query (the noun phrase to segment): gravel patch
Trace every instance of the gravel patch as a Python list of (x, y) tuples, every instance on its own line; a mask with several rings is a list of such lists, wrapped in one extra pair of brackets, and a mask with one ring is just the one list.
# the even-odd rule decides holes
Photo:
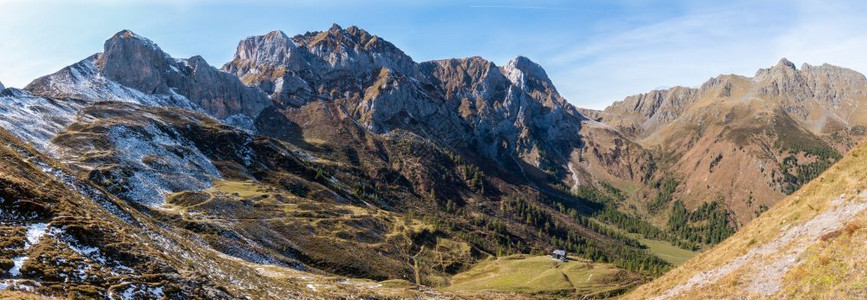
[[(845, 201), (845, 194), (832, 200), (830, 208), (804, 223), (790, 227), (784, 229), (780, 237), (766, 244), (753, 248), (746, 253), (719, 267), (696, 274), (687, 281), (670, 289), (663, 294), (652, 299), (658, 300), (671, 298), (694, 289), (704, 287), (715, 283), (722, 278), (743, 267), (748, 264), (753, 270), (746, 273), (753, 277), (745, 291), (765, 296), (769, 296), (778, 292), (782, 283), (781, 279), (790, 269), (800, 263), (800, 255), (823, 235), (843, 227), (845, 222), (867, 209), (867, 189), (858, 195), (854, 201)], [(786, 251), (782, 257), (771, 259), (770, 256), (776, 256), (782, 251)]]

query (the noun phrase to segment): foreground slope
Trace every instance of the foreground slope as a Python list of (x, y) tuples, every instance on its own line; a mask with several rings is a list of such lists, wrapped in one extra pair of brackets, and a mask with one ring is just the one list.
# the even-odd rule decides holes
[[(376, 298), (454, 298), (459, 296), (410, 285), (387, 285), (369, 280), (336, 277), (311, 270), (303, 271), (275, 262), (263, 264), (225, 254), (225, 249), (235, 246), (223, 239), (223, 248), (216, 248), (212, 237), (196, 232), (202, 225), (163, 218), (155, 218), (152, 212), (118, 198), (90, 181), (76, 176), (74, 172), (52, 158), (42, 155), (29, 144), (0, 129), (0, 248), (0, 298), (25, 299), (47, 296), (77, 298), (138, 299), (324, 299), (339, 297)], [(485, 298), (499, 298), (498, 294), (472, 293), (462, 297)]]
[(862, 143), (823, 174), (780, 202), (740, 231), (714, 248), (695, 257), (682, 266), (639, 288), (625, 298), (632, 299), (690, 299), (728, 297), (804, 298), (867, 298), (867, 273), (864, 269), (867, 233), (867, 176), (867, 144)]

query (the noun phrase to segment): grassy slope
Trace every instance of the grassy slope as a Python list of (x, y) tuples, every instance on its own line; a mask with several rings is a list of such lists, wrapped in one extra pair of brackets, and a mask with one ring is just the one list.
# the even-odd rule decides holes
[[(131, 285), (161, 287), (168, 298), (330, 299), (339, 297), (388, 299), (423, 298), (454, 299), (458, 296), (422, 287), (408, 286), (388, 287), (374, 281), (319, 275), (278, 266), (257, 264), (226, 255), (204, 245), (183, 229), (163, 228), (114, 197), (108, 196), (98, 203), (112, 207), (136, 225), (125, 223), (88, 196), (78, 193), (54, 177), (69, 170), (55, 169), (50, 174), (39, 170), (60, 164), (35, 152), (5, 130), (0, 129), (0, 195), (4, 197), (0, 229), (1, 261), (21, 255), (29, 256), (21, 268), (21, 275), (12, 279), (5, 266), (0, 271), (0, 299), (43, 299), (47, 296), (78, 298), (103, 298), (109, 290), (119, 294)], [(55, 232), (45, 235), (29, 249), (23, 249), (24, 225), (32, 222), (46, 222), (51, 229), (62, 230), (63, 239)], [(105, 269), (111, 266), (99, 260), (104, 258), (109, 264), (120, 263), (129, 268), (119, 274), (107, 275)], [(74, 240), (81, 247), (100, 250), (74, 251), (67, 244)], [(251, 186), (246, 182), (231, 182), (226, 184), (228, 189)], [(499, 298), (495, 293), (472, 294), (478, 298)], [(87, 181), (73, 179), (79, 188), (88, 186)]]
[(867, 186), (867, 144), (862, 144), (823, 174), (778, 204), (730, 238), (708, 251), (698, 255), (684, 265), (637, 289), (625, 298), (632, 299), (645, 299), (660, 295), (686, 299), (722, 297), (820, 298), (829, 297), (863, 298), (867, 295), (867, 274), (862, 267), (865, 262), (863, 242), (867, 232), (860, 224), (867, 224), (866, 203), (867, 194), (862, 192)]
[(643, 245), (647, 246), (649, 251), (655, 255), (676, 266), (680, 266), (688, 260), (696, 255), (697, 253), (692, 251), (683, 249), (673, 245), (669, 242), (643, 238), (639, 238), (639, 240)]
[(609, 292), (614, 293), (637, 282), (638, 278), (631, 276), (608, 264), (593, 263), (582, 260), (573, 260), (563, 263), (553, 260), (546, 256), (513, 255), (483, 262), (468, 271), (455, 275), (452, 279), (452, 285), (445, 289), (449, 291), (492, 291), (570, 295), (578, 292), (583, 295), (599, 294)]

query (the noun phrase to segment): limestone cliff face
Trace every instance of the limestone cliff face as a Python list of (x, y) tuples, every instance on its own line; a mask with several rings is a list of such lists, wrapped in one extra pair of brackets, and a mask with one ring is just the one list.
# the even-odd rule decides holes
[(580, 146), (580, 124), (584, 117), (561, 97), (541, 66), (524, 57), (517, 57), (502, 67), (478, 57), (417, 63), (391, 43), (354, 26), (344, 29), (336, 25), (326, 31), (309, 33), (290, 38), (281, 32), (273, 32), (241, 41), (234, 59), (223, 67), (225, 71), (235, 74), (250, 86), (258, 86), (271, 95), (272, 99), (285, 110), (300, 107), (312, 101), (323, 100), (339, 104), (346, 115), (372, 132), (382, 134), (397, 130), (406, 130), (506, 164), (526, 165), (563, 173), (573, 149)]
[(309, 33), (291, 38), (281, 31), (274, 31), (262, 36), (252, 36), (240, 42), (233, 60), (222, 67), (224, 71), (237, 75), (246, 84), (258, 86), (279, 103), (298, 107), (308, 101), (319, 98), (331, 99), (335, 83), (347, 83), (363, 79), (371, 79), (377, 77), (380, 68), (386, 68), (400, 74), (412, 77), (417, 75), (417, 66), (412, 59), (392, 44), (355, 26), (344, 29), (335, 24), (328, 31)]
[(651, 132), (660, 126), (664, 125), (680, 116), (689, 104), (697, 100), (698, 90), (689, 88), (679, 87), (666, 90), (656, 90), (643, 94), (635, 95), (627, 97), (623, 101), (617, 102), (605, 109), (604, 113), (610, 115), (606, 120), (616, 124), (625, 132), (639, 136), (651, 130)]
[[(104, 51), (29, 84), (24, 90), (47, 99), (75, 99), (81, 102), (77, 109), (102, 101), (125, 102), (149, 106), (182, 108), (201, 111), (232, 125), (284, 139), (296, 138), (304, 132), (302, 119), (350, 120), (370, 133), (383, 135), (398, 131), (410, 132), (475, 157), (490, 161), (525, 178), (565, 180), (569, 178), (569, 164), (576, 156), (576, 149), (582, 147), (581, 124), (586, 118), (560, 95), (542, 67), (525, 57), (517, 57), (501, 66), (478, 57), (418, 63), (388, 41), (357, 27), (343, 28), (336, 25), (325, 31), (311, 32), (291, 37), (279, 31), (247, 38), (239, 43), (233, 59), (220, 70), (214, 68), (199, 56), (183, 59), (172, 58), (151, 41), (125, 29), (104, 42)], [(328, 110), (306, 109), (307, 104), (323, 100)], [(340, 130), (336, 128), (308, 128), (305, 130)], [(259, 116), (266, 109), (268, 116)]]
[(271, 101), (263, 91), (245, 86), (236, 77), (210, 66), (199, 55), (188, 59), (174, 59), (164, 52), (154, 43), (126, 29), (118, 33), (104, 43), (104, 52), (93, 56), (54, 74), (37, 79), (25, 88), (35, 94), (48, 97), (61, 98), (71, 97), (92, 102), (110, 100), (130, 101), (148, 104), (178, 106), (185, 108), (192, 106), (221, 119), (236, 115), (243, 115), (250, 118), (255, 118), (261, 110), (270, 105)]
[(363, 74), (378, 68), (387, 68), (408, 76), (417, 76), (418, 65), (407, 55), (391, 43), (360, 28), (353, 26), (344, 29), (335, 24), (328, 31), (316, 32), (297, 36), (293, 39), (299, 45), (329, 66), (331, 72), (337, 71), (357, 75)]
[(290, 38), (280, 31), (275, 31), (262, 36), (249, 37), (239, 43), (235, 56), (232, 61), (224, 66), (223, 70), (236, 75), (246, 84), (256, 86), (271, 96), (276, 102), (292, 105), (301, 105), (314, 96), (314, 90), (310, 82), (316, 79), (304, 54)]
[[(481, 146), (482, 152), (494, 157), (505, 154), (516, 155), (527, 164), (546, 171), (564, 172), (572, 150), (580, 146), (580, 135), (581, 121), (586, 119), (559, 95), (542, 68), (525, 57), (517, 57), (501, 67), (478, 57), (463, 59), (453, 59), (421, 63), (427, 80), (437, 87), (450, 109), (456, 112), (466, 127), (473, 128), (472, 142)], [(500, 148), (506, 144), (506, 153)]]

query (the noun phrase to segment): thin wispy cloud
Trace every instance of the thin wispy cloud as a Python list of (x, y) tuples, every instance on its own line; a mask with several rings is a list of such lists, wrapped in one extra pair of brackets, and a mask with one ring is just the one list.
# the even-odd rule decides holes
[(470, 5), (469, 8), (483, 8), (506, 9), (520, 9), (543, 10), (555, 10), (562, 9), (564, 8), (558, 7), (535, 6), (528, 6), (508, 5)]

